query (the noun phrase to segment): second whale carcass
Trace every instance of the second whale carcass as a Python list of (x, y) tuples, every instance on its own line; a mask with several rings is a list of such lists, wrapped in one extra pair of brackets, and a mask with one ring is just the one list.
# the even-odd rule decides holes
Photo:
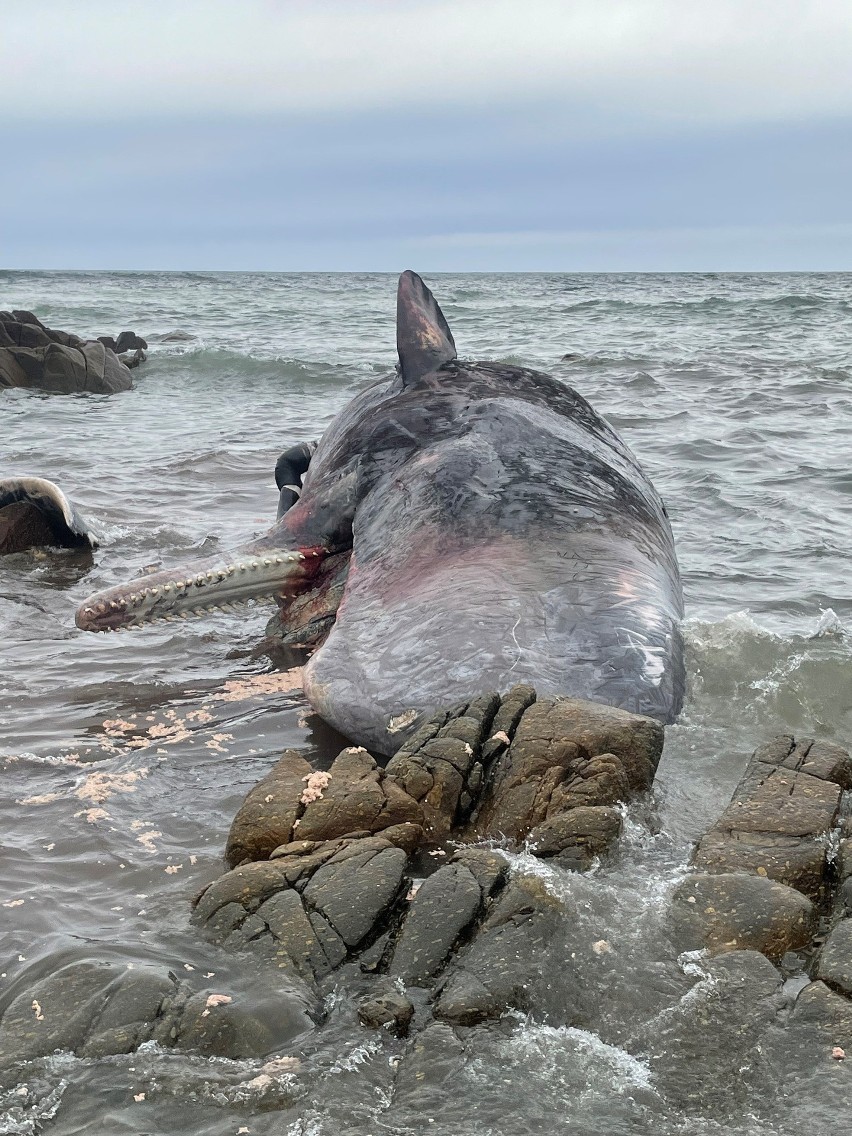
[(361, 392), (334, 419), (314, 451), (307, 444), (287, 452), (277, 468), (283, 515), (270, 531), (229, 553), (139, 579), (93, 596), (78, 609), (77, 625), (85, 630), (108, 631), (269, 595), (277, 596), (284, 633), (319, 644), (304, 671), (304, 693), (320, 715), (353, 741), (390, 754), (433, 709), (528, 681), (542, 694), (586, 698), (672, 722), (683, 699), (682, 592), (670, 525), (661, 500), (628, 446), (577, 392), (544, 373), (502, 363), (461, 361), (442, 311), (419, 276), (406, 271), (399, 280), (397, 311), (398, 371)]

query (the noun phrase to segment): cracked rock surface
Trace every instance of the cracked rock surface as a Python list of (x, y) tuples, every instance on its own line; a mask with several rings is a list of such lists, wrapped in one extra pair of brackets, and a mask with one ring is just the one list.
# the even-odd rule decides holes
[(218, 943), (263, 954), (318, 989), (337, 969), (356, 962), (360, 973), (391, 977), (402, 988), (427, 989), (437, 1018), (467, 1024), (532, 1006), (543, 955), (559, 921), (560, 905), (538, 880), (508, 881), (508, 862), (498, 851), (464, 843), (494, 836), (510, 849), (523, 846), (568, 868), (586, 869), (618, 840), (622, 821), (616, 804), (649, 787), (663, 747), (663, 726), (650, 719), (576, 700), (538, 700), (532, 687), (518, 686), (502, 697), (493, 693), (434, 715), (383, 768), (364, 748), (342, 750), (326, 773), (314, 773), (301, 755), (290, 750), (246, 798), (233, 823), (225, 852), (231, 871), (211, 884), (199, 898), (193, 917)]

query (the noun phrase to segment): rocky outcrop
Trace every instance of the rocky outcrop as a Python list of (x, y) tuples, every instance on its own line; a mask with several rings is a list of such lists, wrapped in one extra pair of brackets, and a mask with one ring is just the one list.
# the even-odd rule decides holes
[(780, 735), (756, 750), (729, 805), (695, 848), (694, 867), (701, 870), (687, 877), (674, 892), (671, 911), (675, 941), (684, 949), (702, 948), (724, 957), (726, 952), (758, 951), (793, 975), (798, 995), (790, 1017), (791, 1025), (830, 1049), (836, 1059), (843, 1059), (846, 1045), (852, 1044), (852, 887), (852, 842), (844, 793), (852, 788), (852, 760), (847, 750), (833, 743)]
[(766, 1092), (768, 1063), (763, 1055), (766, 1036), (775, 1024), (784, 1006), (779, 972), (760, 952), (736, 949), (706, 961), (698, 985), (666, 1013), (641, 1030), (634, 1041), (648, 1053), (648, 1061), (658, 1092), (688, 1111), (724, 1115), (747, 1106), (750, 1094)]
[[(144, 361), (147, 344), (132, 332), (122, 332), (117, 343), (109, 337), (86, 341), (72, 334), (47, 328), (33, 313), (24, 310), (0, 311), (0, 388), (23, 387), (59, 393), (89, 392), (94, 393), (112, 393), (129, 389), (132, 384), (128, 368)], [(118, 359), (118, 354), (133, 348), (135, 355)]]
[[(669, 918), (653, 899), (659, 953), (634, 965), (636, 909), (619, 889), (599, 908), (594, 894), (611, 888), (620, 871), (567, 881), (550, 863), (581, 871), (609, 850), (621, 829), (622, 809), (598, 796), (601, 764), (615, 771), (606, 783), (629, 795), (653, 775), (662, 729), (594, 706), (541, 700), (526, 687), (440, 713), (383, 768), (364, 749), (349, 747), (320, 772), (291, 750), (248, 795), (233, 824), (228, 844), (229, 868), (197, 897), (192, 919), (216, 945), (218, 988), (190, 967), (97, 962), (88, 956), (42, 958), (4, 995), (0, 1034), (0, 1089), (4, 1064), (39, 1058), (59, 1047), (85, 1059), (129, 1052), (151, 1042), (173, 1062), (183, 1052), (253, 1059), (295, 1050), (299, 1054), (271, 1062), (303, 1062), (309, 1078), (317, 1053), (367, 1029), (380, 1032), (365, 1045), (384, 1055), (395, 1122), (410, 1114), (414, 1128), (431, 1098), (462, 1091), (487, 1045), (536, 1047), (536, 1030), (545, 1030), (593, 1075), (633, 1062), (642, 1078), (629, 1089), (693, 1115), (723, 1117), (788, 1088), (797, 1069), (842, 1096), (849, 1063), (841, 1057), (852, 1045), (852, 926), (841, 893), (851, 875), (849, 822), (834, 815), (820, 845), (826, 850), (820, 887), (805, 893), (753, 866), (748, 872), (720, 859), (720, 870), (693, 872), (676, 888)], [(758, 811), (762, 782), (792, 772), (786, 762), (798, 747), (757, 750), (725, 818), (722, 833), (766, 834), (771, 810)], [(803, 783), (789, 792), (806, 822), (797, 826), (786, 800), (776, 808), (783, 834), (821, 842), (810, 811), (825, 795)], [(497, 847), (465, 841), (483, 831), (486, 815), (512, 818)], [(832, 748), (819, 768), (845, 780), (846, 752)], [(472, 1034), (470, 1028), (513, 1011), (528, 1015), (522, 1028), (509, 1021)], [(760, 816), (760, 829), (730, 824), (739, 800), (743, 817)], [(635, 993), (636, 1021), (621, 1012), (626, 982)], [(540, 856), (512, 863), (506, 849)], [(329, 1080), (315, 1079), (308, 1092), (328, 1092)], [(536, 791), (525, 792), (521, 769), (527, 769)], [(524, 1063), (513, 1073), (522, 1092)], [(541, 1063), (535, 1047), (526, 1058)]]
[(852, 787), (852, 757), (837, 744), (781, 735), (756, 750), (730, 804), (713, 827), (700, 839), (694, 855), (694, 867), (702, 871), (687, 878), (675, 893), (672, 910), (677, 931), (687, 949), (698, 947), (720, 950), (755, 949), (776, 960), (787, 952), (809, 947), (817, 931), (819, 911), (831, 907), (837, 883), (834, 846), (843, 791)]
[(847, 752), (835, 744), (806, 739), (797, 743), (793, 737), (783, 735), (758, 748), (728, 808), (699, 843), (694, 860), (695, 867), (710, 872), (736, 871), (754, 873), (798, 890), (815, 901), (819, 899), (826, 877), (829, 834), (836, 825), (842, 790), (852, 788), (852, 760)]
[[(247, 796), (233, 823), (225, 852), (230, 869), (207, 886), (196, 900), (191, 920), (226, 951), (249, 955), (265, 974), (251, 997), (241, 988), (212, 990), (155, 964), (106, 962), (65, 954), (41, 960), (8, 991), (0, 1025), (0, 1069), (62, 1050), (87, 1058), (131, 1052), (146, 1043), (229, 1058), (269, 1055), (324, 1017), (327, 995), (340, 986), (354, 1002), (353, 1017), (363, 1026), (403, 1037), (413, 1028), (458, 1048), (452, 1028), (500, 1017), (510, 1008), (545, 1013), (552, 970), (563, 963), (564, 906), (540, 877), (510, 873), (506, 855), (492, 848), (466, 844), (491, 815), (501, 817), (501, 843), (520, 851), (527, 847), (579, 870), (606, 853), (620, 832), (620, 813), (610, 803), (649, 781), (662, 750), (663, 728), (643, 718), (575, 702), (537, 701), (533, 690), (522, 686), (501, 697), (489, 695), (435, 715), (383, 768), (362, 748), (343, 749), (327, 771), (314, 771), (301, 755), (290, 750)], [(523, 790), (522, 768), (536, 785), (520, 810), (507, 797)], [(599, 785), (617, 784), (617, 795)]]
[[(530, 1009), (545, 951), (559, 923), (561, 907), (539, 879), (509, 880), (506, 857), (485, 847), (446, 846), (490, 836), (581, 871), (609, 850), (621, 832), (621, 814), (614, 805), (650, 785), (662, 750), (663, 727), (653, 720), (603, 706), (563, 699), (537, 700), (533, 688), (517, 687), (502, 698), (493, 693), (433, 716), (382, 769), (366, 749), (351, 747), (341, 752), (327, 771), (313, 771), (301, 755), (290, 750), (248, 795), (231, 828), (225, 853), (232, 870), (204, 890), (192, 916), (218, 943), (265, 956), (316, 988), (343, 965), (429, 992), (435, 1017), (463, 1025), (502, 1015), (507, 1008)], [(394, 998), (392, 1007), (364, 1010), (363, 1021), (385, 1017), (399, 1031), (408, 1027)]]

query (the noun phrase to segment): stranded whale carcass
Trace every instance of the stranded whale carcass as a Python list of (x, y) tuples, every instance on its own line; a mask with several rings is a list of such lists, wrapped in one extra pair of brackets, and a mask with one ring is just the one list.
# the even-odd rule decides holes
[(580, 395), (544, 373), (497, 363), (460, 361), (442, 312), (420, 277), (408, 271), (400, 278), (397, 313), (398, 373), (369, 386), (338, 414), (315, 449), (296, 446), (279, 461), (280, 520), (267, 534), (225, 555), (137, 580), (89, 598), (76, 613), (79, 628), (102, 632), (272, 594), (278, 597), (284, 631), (321, 643), (304, 670), (304, 692), (315, 709), (346, 736), (380, 752), (392, 752), (428, 711), (487, 691), (529, 681), (543, 694), (563, 694), (595, 700), (671, 722), (679, 711), (685, 686), (681, 637), (682, 593), (670, 526), (661, 500), (628, 447)]
[(47, 546), (91, 550), (97, 548), (98, 542), (86, 523), (55, 483), (43, 478), (28, 476), (17, 476), (0, 480), (0, 555), (19, 552), (32, 548)]

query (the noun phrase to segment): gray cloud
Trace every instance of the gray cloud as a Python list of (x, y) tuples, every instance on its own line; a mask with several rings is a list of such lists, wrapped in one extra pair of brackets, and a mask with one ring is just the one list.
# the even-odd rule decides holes
[(852, 235), (848, 188), (852, 178), (852, 123), (758, 126), (622, 138), (573, 138), (545, 106), (533, 106), (509, 122), (503, 107), (471, 114), (377, 114), (123, 125), (80, 123), (0, 128), (1, 150), (16, 154), (16, 173), (0, 189), (7, 226), (2, 245), (5, 266), (393, 270), (410, 261), (426, 270), (549, 269), (843, 268), (852, 263)]

